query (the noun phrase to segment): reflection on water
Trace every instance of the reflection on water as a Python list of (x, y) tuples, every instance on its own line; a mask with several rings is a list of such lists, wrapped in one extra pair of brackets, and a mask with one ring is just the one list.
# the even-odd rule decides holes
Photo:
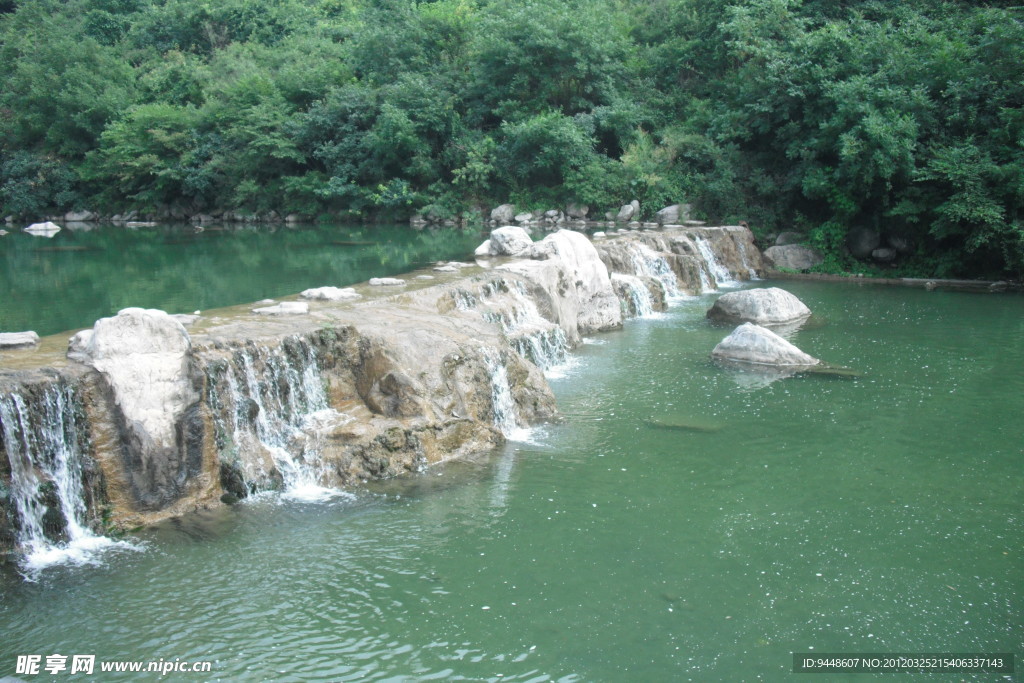
[(146, 552), (118, 555), (99, 568), (53, 568), (32, 585), (10, 577), (2, 583), (0, 675), (13, 674), (14, 653), (92, 652), (102, 659), (210, 659), (215, 680), (457, 680), (779, 680), (790, 675), (793, 652), (1004, 652), (1021, 650), (1019, 616), (1024, 609), (1022, 429), (1024, 298), (784, 282), (828, 323), (796, 331), (793, 342), (810, 353), (860, 370), (861, 376), (840, 381), (800, 375), (739, 391), (733, 372), (710, 363), (709, 352), (727, 332), (702, 318), (711, 297), (683, 301), (662, 318), (634, 321), (579, 348), (575, 371), (553, 382), (565, 419), (545, 426), (536, 443), (511, 443), (496, 452), (368, 486), (349, 498), (309, 503), (272, 496), (183, 518), (140, 533)]
[(326, 286), (339, 287), (411, 270), (433, 261), (465, 258), (482, 239), (474, 230), (413, 231), (407, 226), (234, 226), (230, 228), (209, 227), (198, 233), (193, 226), (170, 226), (136, 229), (103, 224), (90, 230), (62, 230), (48, 240), (15, 231), (0, 240), (4, 268), (0, 272), (0, 327), (3, 331), (34, 330), (42, 336), (89, 325), (126, 307), (158, 308), (173, 313), (187, 313), (293, 294), (308, 288)]

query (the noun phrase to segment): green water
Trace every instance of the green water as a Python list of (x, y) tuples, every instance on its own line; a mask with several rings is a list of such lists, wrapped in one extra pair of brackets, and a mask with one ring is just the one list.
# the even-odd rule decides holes
[[(99, 660), (212, 660), (212, 675), (177, 675), (176, 680), (347, 680), (694, 681), (788, 680), (794, 652), (1017, 652), (1024, 641), (1024, 298), (1020, 297), (786, 282), (820, 317), (792, 340), (813, 355), (863, 372), (858, 380), (798, 376), (768, 384), (709, 363), (708, 352), (727, 333), (701, 318), (709, 299), (682, 304), (661, 319), (636, 321), (579, 349), (579, 366), (553, 384), (566, 420), (546, 427), (535, 444), (511, 444), (499, 452), (384, 483), (327, 504), (254, 502), (197, 515), (144, 533), (145, 551), (108, 553), (101, 567), (51, 568), (30, 584), (9, 571), (0, 604), (0, 675), (13, 674), (16, 654), (95, 654)], [(814, 680), (922, 680), (922, 676), (846, 675)], [(649, 420), (700, 427), (668, 430)], [(924, 676), (930, 680), (961, 680), (970, 676)]]
[(312, 287), (351, 285), (373, 277), (395, 275), (439, 260), (464, 259), (483, 239), (473, 230), (412, 231), (408, 226), (248, 226), (225, 229), (210, 227), (198, 233), (192, 225), (131, 229), (108, 225), (85, 231), (62, 230), (50, 239), (16, 231), (0, 238), (0, 292), (0, 331), (34, 330), (42, 336), (91, 325), (94, 321), (128, 307), (158, 308), (173, 313), (186, 313), (293, 294)]

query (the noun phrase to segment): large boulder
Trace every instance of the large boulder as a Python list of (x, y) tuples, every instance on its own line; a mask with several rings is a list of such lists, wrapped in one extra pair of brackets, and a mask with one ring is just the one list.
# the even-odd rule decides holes
[(712, 358), (719, 360), (773, 366), (798, 366), (805, 367), (818, 365), (820, 361), (802, 351), (792, 344), (768, 329), (748, 322), (739, 326), (712, 350)]
[(793, 294), (780, 288), (772, 288), (754, 289), (732, 292), (722, 295), (707, 312), (707, 318), (732, 322), (752, 322), (760, 325), (783, 324), (801, 320), (809, 316), (811, 312), (809, 308)]
[(763, 256), (774, 268), (785, 268), (793, 270), (804, 270), (812, 268), (824, 262), (824, 256), (814, 248), (795, 244), (780, 246), (773, 246), (764, 251)]
[(23, 331), (25, 332), (0, 333), (0, 349), (10, 349), (33, 348), (39, 344), (39, 337), (37, 333), (33, 331)]
[(518, 255), (533, 246), (533, 241), (525, 230), (518, 226), (503, 226), (491, 231), (489, 251), (491, 255)]
[(612, 285), (608, 271), (592, 242), (582, 233), (563, 229), (548, 236), (527, 252), (531, 259), (518, 260), (500, 267), (526, 277), (540, 290), (544, 302), (541, 308), (548, 311), (551, 320), (562, 327), (571, 346), (578, 343), (582, 334), (617, 328), (622, 322), (621, 307)]
[(615, 216), (614, 220), (618, 222), (626, 222), (635, 219), (639, 217), (640, 208), (638, 200), (634, 200), (629, 204), (623, 205)]
[(573, 219), (585, 219), (589, 212), (589, 207), (586, 205), (582, 205), (572, 202), (571, 202), (566, 206), (565, 215)]
[(506, 224), (512, 222), (516, 214), (515, 206), (511, 204), (503, 204), (491, 210), (490, 219), (500, 224)]
[(849, 230), (847, 234), (846, 243), (848, 249), (855, 258), (861, 259), (870, 257), (873, 251), (879, 247), (881, 243), (881, 238), (878, 232), (869, 228), (863, 227), (854, 227)]
[(687, 220), (689, 217), (690, 205), (686, 204), (675, 204), (663, 208), (656, 213), (657, 222), (663, 225), (673, 224), (677, 224), (682, 220)]

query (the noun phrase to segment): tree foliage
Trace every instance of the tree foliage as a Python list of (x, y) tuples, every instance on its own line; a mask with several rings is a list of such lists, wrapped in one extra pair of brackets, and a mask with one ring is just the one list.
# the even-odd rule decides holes
[(37, 0), (0, 3), (0, 199), (4, 213), (28, 217), (72, 207), (240, 211), (396, 217), (421, 210), (449, 216), (512, 200), (535, 207), (577, 200), (602, 213), (636, 197), (648, 215), (665, 204), (687, 200), (709, 220), (746, 221), (764, 234), (794, 227), (827, 252), (833, 269), (852, 265), (842, 246), (848, 229), (866, 226), (917, 244), (917, 257), (903, 265), (921, 274), (1023, 275), (1024, 263), (1024, 27), (1020, 8), (1013, 2), (834, 0), (509, 0)]

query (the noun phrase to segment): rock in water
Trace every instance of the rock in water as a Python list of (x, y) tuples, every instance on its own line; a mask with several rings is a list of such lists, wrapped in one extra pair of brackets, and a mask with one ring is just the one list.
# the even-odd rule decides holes
[(819, 360), (805, 353), (775, 333), (763, 327), (748, 322), (741, 325), (715, 347), (711, 354), (713, 359), (772, 366), (814, 366), (820, 364)]
[(384, 277), (380, 278), (371, 278), (368, 282), (369, 285), (374, 286), (402, 286), (406, 284), (406, 281), (402, 279), (389, 277)]
[(23, 331), (25, 332), (0, 333), (0, 349), (10, 349), (33, 348), (39, 344), (39, 337), (37, 333), (33, 331)]
[(732, 292), (722, 295), (707, 312), (707, 318), (732, 322), (751, 322), (759, 325), (782, 324), (801, 320), (811, 315), (810, 309), (794, 295), (780, 288), (773, 287)]
[(38, 223), (32, 224), (23, 229), (23, 232), (39, 236), (48, 237), (52, 237), (61, 230), (61, 227), (53, 222), (48, 221), (43, 223)]
[(523, 228), (516, 226), (503, 226), (492, 231), (489, 240), (489, 251), (491, 255), (518, 255), (532, 246), (533, 242), (529, 235)]

